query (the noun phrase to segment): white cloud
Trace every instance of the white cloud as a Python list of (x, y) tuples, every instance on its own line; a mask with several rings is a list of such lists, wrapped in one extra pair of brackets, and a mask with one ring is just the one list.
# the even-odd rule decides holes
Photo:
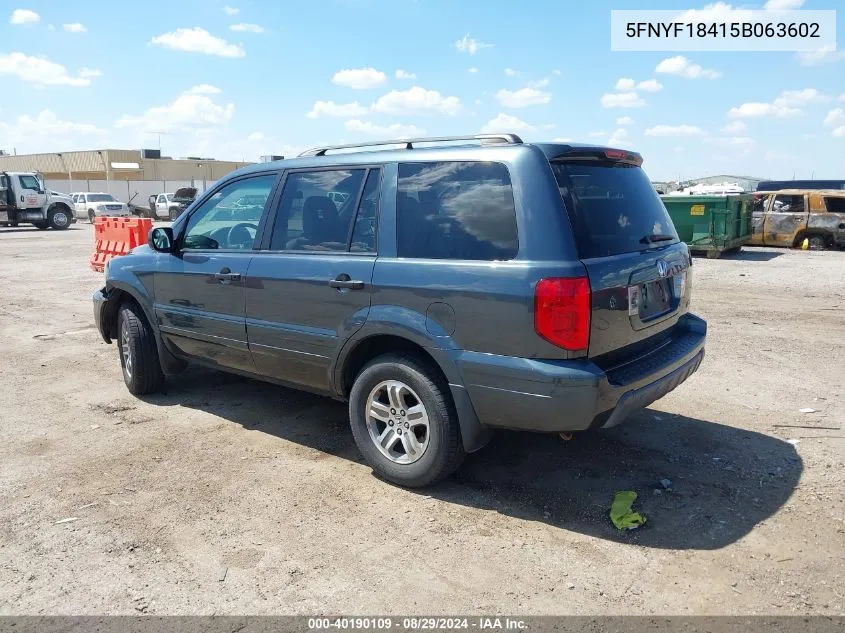
[(259, 34), (264, 32), (265, 28), (260, 25), (252, 23), (238, 23), (230, 26), (230, 30), (237, 32), (246, 32), (255, 33)]
[(601, 105), (605, 108), (636, 108), (646, 106), (646, 102), (635, 92), (623, 92), (621, 93), (605, 93), (601, 98)]
[(558, 69), (554, 69), (552, 72), (552, 74), (556, 76), (560, 76), (561, 75), (561, 71)]
[(726, 125), (721, 128), (722, 132), (729, 134), (741, 134), (747, 130), (747, 125), (742, 121), (737, 120), (730, 123)]
[(386, 74), (373, 68), (344, 69), (336, 72), (332, 78), (332, 83), (354, 89), (369, 89), (377, 87), (386, 83), (387, 79)]
[(435, 90), (427, 90), (417, 85), (405, 91), (392, 91), (377, 99), (371, 109), (376, 112), (392, 114), (429, 114), (436, 113), (450, 115), (457, 115), (463, 108), (458, 97), (452, 96), (445, 97)]
[(548, 104), (551, 100), (551, 94), (547, 92), (531, 88), (525, 88), (515, 91), (504, 89), (499, 90), (495, 95), (496, 99), (505, 107), (510, 108), (520, 108), (532, 105), (539, 105)]
[(631, 78), (623, 78), (618, 79), (615, 85), (615, 90), (624, 91), (628, 91), (634, 89), (636, 85), (636, 81)]
[(481, 133), (495, 133), (510, 132), (517, 133), (522, 132), (524, 133), (537, 131), (536, 127), (514, 116), (500, 112), (495, 118), (487, 122), (481, 129)]
[(212, 85), (208, 84), (200, 84), (194, 86), (185, 92), (188, 94), (218, 94), (222, 91), (220, 89)]
[(247, 140), (251, 142), (255, 142), (262, 141), (266, 138), (263, 132), (258, 131), (252, 133), (248, 135)]
[(82, 24), (78, 22), (74, 22), (76, 23), (62, 24), (63, 28), (66, 32), (75, 33), (83, 33), (87, 32), (87, 28)]
[(417, 78), (417, 75), (414, 73), (406, 71), (402, 69), (397, 69), (395, 72), (395, 77), (401, 80), (406, 79), (411, 80)]
[(696, 126), (686, 125), (679, 125), (675, 126), (667, 125), (657, 125), (645, 130), (645, 136), (668, 137), (703, 136), (705, 132), (700, 128)]
[(663, 85), (659, 83), (656, 79), (651, 79), (640, 82), (636, 87), (639, 91), (649, 92), (657, 92), (663, 89)]
[(628, 116), (624, 116), (623, 117), (619, 117), (616, 121), (617, 125), (622, 126), (630, 125), (634, 122), (632, 118)]
[(777, 106), (799, 106), (814, 103), (820, 103), (830, 101), (831, 97), (824, 94), (813, 88), (809, 88), (798, 91), (784, 91), (772, 102)]
[(749, 102), (730, 109), (728, 115), (733, 118), (758, 118), (765, 117), (786, 118), (803, 114), (799, 106), (830, 101), (832, 98), (812, 88), (801, 90), (791, 90), (784, 91), (770, 103), (764, 102)]
[(533, 80), (528, 82), (527, 85), (530, 88), (543, 88), (547, 87), (550, 83), (551, 79), (550, 77), (545, 77), (538, 80)]
[(68, 70), (62, 65), (42, 57), (29, 56), (19, 52), (15, 52), (7, 54), (0, 54), (0, 75), (11, 75), (16, 76), (21, 80), (44, 86), (49, 85), (64, 85), (76, 87), (82, 87), (90, 85), (92, 78), (100, 75), (100, 71), (84, 68), (79, 71), (76, 76), (69, 74)]
[(797, 52), (796, 55), (800, 63), (805, 66), (812, 66), (836, 62), (845, 58), (845, 51), (835, 51), (833, 45), (827, 45), (820, 50), (816, 51), (805, 51)]
[(241, 11), (237, 8), (236, 8), (229, 6), (224, 6), (222, 10), (228, 15), (232, 16), (236, 15)]
[(701, 9), (694, 9), (688, 10), (679, 15), (674, 21), (682, 23), (725, 23), (750, 21), (754, 16), (751, 10), (735, 8), (731, 5), (720, 1), (706, 5)]
[(706, 69), (683, 56), (679, 55), (662, 60), (655, 69), (655, 72), (674, 75), (690, 79), (706, 78), (711, 79), (715, 79), (721, 76), (721, 73), (712, 69)]
[(767, 10), (793, 10), (801, 8), (805, 4), (805, 0), (767, 0), (763, 8)]
[(772, 103), (754, 102), (748, 102), (732, 108), (728, 111), (728, 116), (732, 118), (756, 118), (767, 117), (786, 118), (802, 114), (800, 109), (776, 105)]
[(221, 38), (214, 36), (200, 26), (192, 28), (179, 28), (175, 31), (166, 33), (152, 38), (151, 43), (165, 48), (187, 52), (191, 52), (230, 58), (243, 58), (246, 54), (240, 45), (232, 44)]
[(228, 124), (234, 114), (235, 104), (229, 103), (224, 105), (216, 103), (209, 94), (207, 85), (203, 84), (192, 88), (182, 93), (172, 102), (166, 105), (152, 107), (139, 116), (125, 115), (116, 122), (115, 128), (135, 128), (142, 132), (157, 132), (180, 131), (186, 128), (201, 128)]
[(832, 136), (836, 137), (845, 137), (845, 126), (841, 126), (833, 130)]
[(396, 123), (384, 126), (375, 124), (371, 122), (354, 119), (345, 122), (344, 126), (347, 131), (378, 137), (395, 138), (407, 138), (423, 136), (426, 131), (414, 125), (407, 125)]
[(477, 40), (473, 38), (467, 33), (464, 37), (456, 41), (454, 45), (458, 52), (467, 53), (471, 55), (475, 55), (480, 50), (487, 48), (492, 48), (493, 44), (488, 44)]
[(108, 135), (108, 131), (91, 124), (60, 120), (53, 111), (46, 109), (34, 117), (27, 115), (19, 116), (15, 122), (0, 120), (0, 136), (4, 142), (17, 147), (18, 151), (30, 152), (55, 151), (58, 147), (64, 150), (81, 149), (100, 142)]
[(368, 111), (366, 107), (361, 106), (357, 101), (344, 104), (337, 104), (331, 101), (317, 101), (309, 112), (306, 114), (307, 118), (315, 119), (321, 116), (349, 118), (350, 117), (356, 117), (365, 115)]
[(31, 10), (25, 9), (15, 9), (10, 16), (9, 23), (15, 25), (35, 24), (39, 22), (41, 18), (39, 14)]
[(519, 71), (516, 70), (511, 68), (505, 68), (503, 73), (507, 76), (511, 77), (515, 76), (519, 74)]
[(845, 125), (845, 111), (841, 108), (836, 108), (828, 112), (823, 122), (824, 126), (841, 125)]
[(471, 74), (475, 74), (479, 72), (479, 69), (476, 67), (471, 67), (467, 70)]
[(727, 137), (716, 137), (703, 139), (705, 143), (721, 147), (727, 147), (743, 153), (750, 153), (756, 146), (756, 142), (752, 139), (746, 136), (731, 136)]
[(613, 132), (613, 134), (609, 137), (607, 141), (607, 145), (616, 146), (625, 146), (630, 144), (628, 140), (629, 134), (628, 130), (623, 128), (619, 128)]

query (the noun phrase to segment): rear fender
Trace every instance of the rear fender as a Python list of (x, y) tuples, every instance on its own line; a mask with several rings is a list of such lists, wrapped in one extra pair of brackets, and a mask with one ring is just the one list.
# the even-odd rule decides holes
[(368, 339), (379, 336), (394, 336), (405, 340), (422, 348), (432, 358), (447, 380), (458, 417), (464, 448), (467, 452), (473, 452), (483, 447), (489, 439), (491, 431), (480, 423), (466, 390), (454, 359), (460, 351), (449, 334), (438, 324), (426, 320), (426, 316), (403, 307), (382, 305), (371, 307), (366, 323), (339, 349), (337, 356), (332, 361), (332, 391), (339, 397), (344, 397), (344, 369), (353, 351)]

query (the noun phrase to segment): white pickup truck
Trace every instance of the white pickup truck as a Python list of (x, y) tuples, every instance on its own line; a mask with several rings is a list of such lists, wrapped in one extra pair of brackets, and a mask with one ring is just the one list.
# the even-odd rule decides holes
[(33, 172), (0, 172), (0, 225), (13, 226), (24, 223), (29, 223), (40, 229), (52, 228), (58, 230), (65, 230), (75, 221), (71, 199), (67, 195), (47, 190), (41, 175)]

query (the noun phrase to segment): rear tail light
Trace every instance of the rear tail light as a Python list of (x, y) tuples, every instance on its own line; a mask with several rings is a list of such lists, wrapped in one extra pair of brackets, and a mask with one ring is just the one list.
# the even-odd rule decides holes
[(535, 290), (535, 329), (538, 335), (555, 345), (570, 351), (580, 351), (588, 349), (591, 308), (591, 293), (588, 279), (584, 277), (577, 278), (548, 278), (538, 281)]

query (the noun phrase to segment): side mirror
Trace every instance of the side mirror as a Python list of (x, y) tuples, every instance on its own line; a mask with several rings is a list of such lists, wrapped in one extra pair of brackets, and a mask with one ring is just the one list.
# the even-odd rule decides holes
[(172, 228), (168, 227), (156, 227), (151, 229), (148, 235), (148, 244), (154, 251), (168, 253), (172, 252), (175, 244)]

